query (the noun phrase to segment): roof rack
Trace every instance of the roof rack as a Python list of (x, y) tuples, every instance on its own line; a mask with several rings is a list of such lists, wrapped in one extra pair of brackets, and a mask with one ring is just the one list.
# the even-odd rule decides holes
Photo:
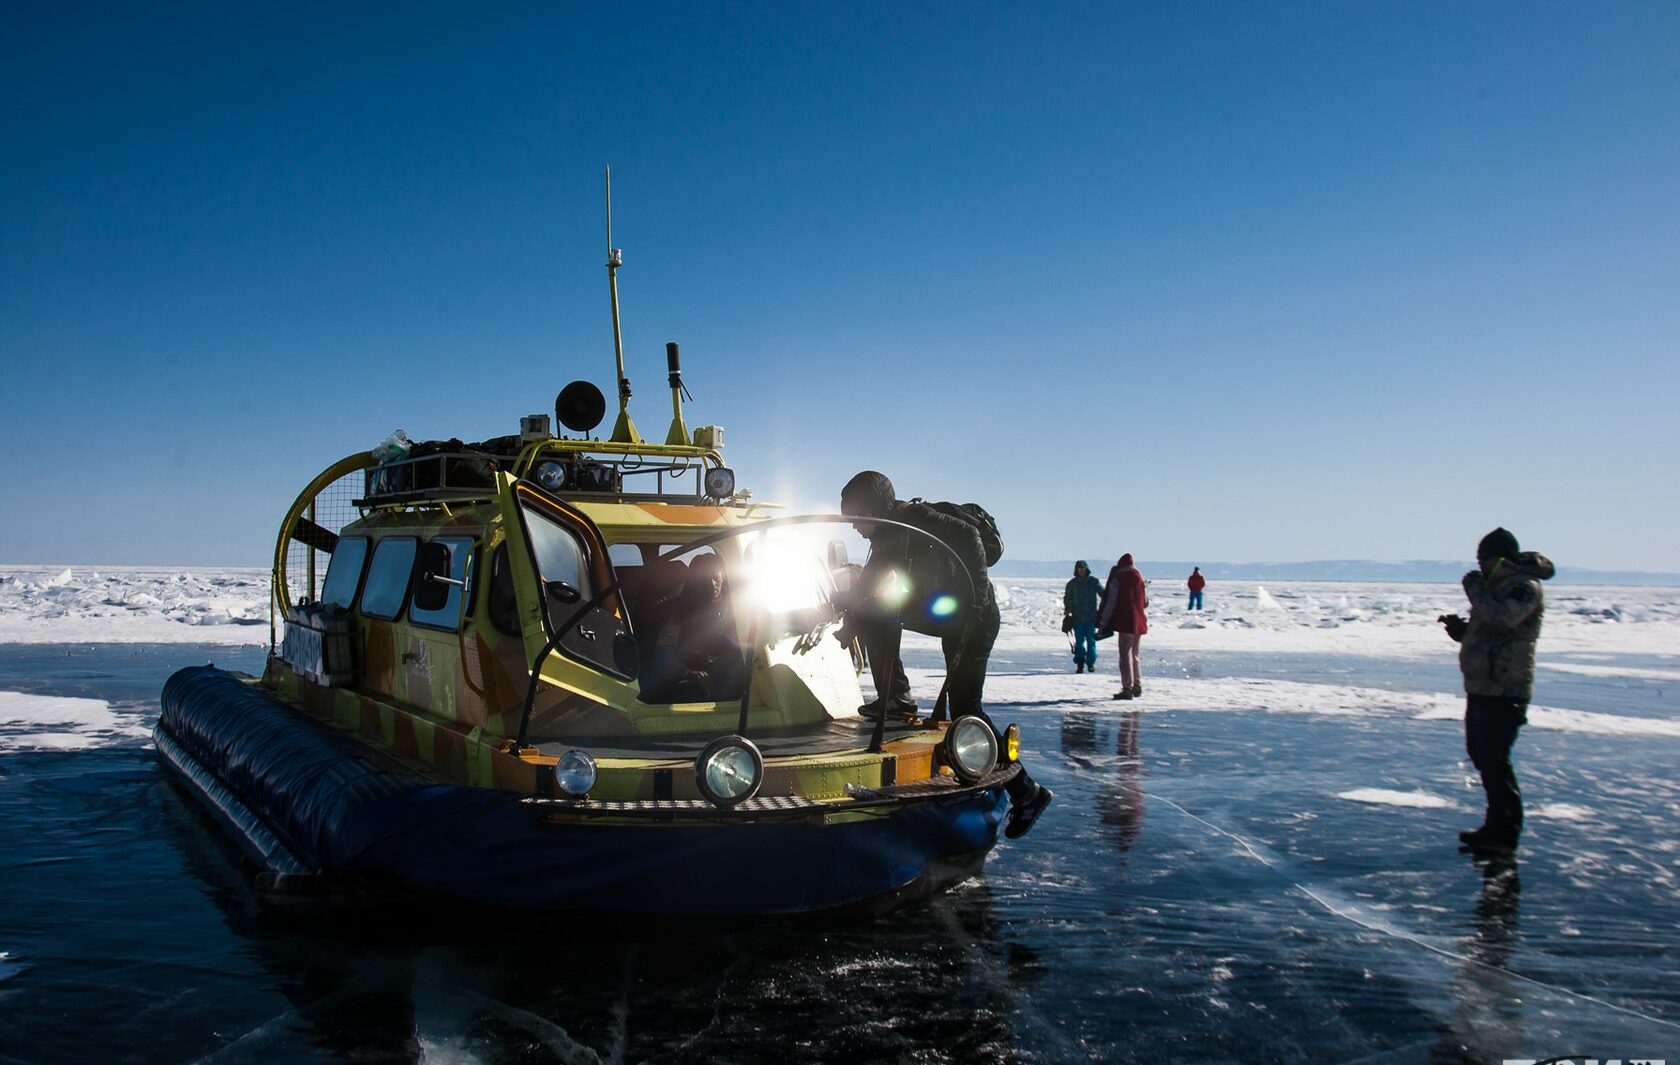
[[(716, 449), (690, 445), (607, 442), (561, 438), (533, 441), (514, 453), (508, 449), (469, 445), (439, 450), (434, 444), (416, 444), (418, 453), (365, 469), (363, 497), (351, 503), (361, 508), (428, 502), (476, 501), (495, 497), (498, 471), (530, 480), (555, 493), (609, 496), (630, 501), (680, 501), (728, 502), (706, 495), (705, 470), (724, 465)], [(625, 491), (626, 476), (639, 478), (653, 475), (653, 491)], [(691, 490), (667, 491), (666, 479), (691, 476), (695, 479)]]

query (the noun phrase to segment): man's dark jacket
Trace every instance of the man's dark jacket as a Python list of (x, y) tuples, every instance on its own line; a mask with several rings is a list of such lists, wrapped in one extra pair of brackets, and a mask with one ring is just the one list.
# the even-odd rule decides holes
[(895, 528), (881, 527), (872, 535), (871, 553), (864, 575), (865, 587), (876, 587), (876, 576), (901, 566), (907, 572), (915, 593), (921, 596), (936, 590), (949, 592), (971, 606), (975, 616), (982, 614), (993, 604), (993, 590), (987, 574), (983, 539), (971, 523), (917, 501), (894, 501), (886, 518), (919, 529), (949, 546), (965, 568), (973, 585), (973, 598), (968, 600), (968, 589), (955, 574), (950, 555), (926, 539)]

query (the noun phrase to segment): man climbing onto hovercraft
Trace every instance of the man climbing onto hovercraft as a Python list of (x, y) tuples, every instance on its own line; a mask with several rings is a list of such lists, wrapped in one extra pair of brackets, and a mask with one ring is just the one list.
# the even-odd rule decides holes
[[(891, 481), (881, 472), (864, 471), (852, 478), (842, 491), (841, 512), (848, 517), (885, 519), (911, 526), (949, 545), (960, 558), (973, 583), (973, 601), (957, 622), (940, 631), (947, 672), (947, 690), (952, 720), (970, 713), (1001, 734), (981, 707), (988, 658), (1000, 628), (1000, 613), (987, 572), (986, 547), (975, 524), (918, 500), (898, 501)], [(844, 643), (859, 637), (872, 660), (884, 664), (891, 658), (889, 689), (860, 711), (877, 714), (915, 708), (897, 652), (897, 615), (886, 621), (872, 617), (865, 620), (854, 606), (836, 637)], [(900, 563), (911, 574), (936, 570), (949, 556), (929, 540), (911, 535), (902, 529), (859, 520), (856, 528), (871, 544), (871, 556), (863, 571), (866, 588), (876, 583), (869, 576), (889, 562)], [(1053, 799), (1052, 790), (1035, 782), (1023, 766), (1007, 787), (1012, 802), (1004, 836), (1013, 839), (1025, 836)]]

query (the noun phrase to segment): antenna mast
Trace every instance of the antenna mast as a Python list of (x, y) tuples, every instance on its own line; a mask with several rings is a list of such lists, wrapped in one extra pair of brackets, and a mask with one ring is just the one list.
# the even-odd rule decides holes
[(606, 208), (606, 231), (608, 254), (606, 265), (609, 277), (617, 378), (620, 409), (610, 440), (619, 443), (639, 443), (643, 440), (628, 415), (628, 403), (632, 393), (630, 383), (625, 373), (616, 276), (616, 271), (622, 264), (622, 251), (612, 246), (611, 175), (609, 165), (605, 170)]

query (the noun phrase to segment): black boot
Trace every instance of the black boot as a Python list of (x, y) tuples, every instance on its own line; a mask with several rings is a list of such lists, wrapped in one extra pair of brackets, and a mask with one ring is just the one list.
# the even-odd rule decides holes
[(1053, 799), (1053, 792), (1047, 787), (1039, 785), (1031, 797), (1023, 803), (1013, 803), (1003, 832), (1008, 839), (1018, 839), (1027, 834)]
[[(888, 719), (907, 718), (916, 714), (918, 710), (918, 704), (913, 697), (900, 697), (887, 701)], [(882, 712), (882, 699), (877, 699), (858, 707), (858, 714), (862, 717), (873, 719), (880, 717)]]
[(1517, 847), (1518, 832), (1499, 826), (1485, 825), (1478, 829), (1460, 833), (1461, 843), (1460, 850), (1483, 856), (1501, 856), (1513, 854)]

